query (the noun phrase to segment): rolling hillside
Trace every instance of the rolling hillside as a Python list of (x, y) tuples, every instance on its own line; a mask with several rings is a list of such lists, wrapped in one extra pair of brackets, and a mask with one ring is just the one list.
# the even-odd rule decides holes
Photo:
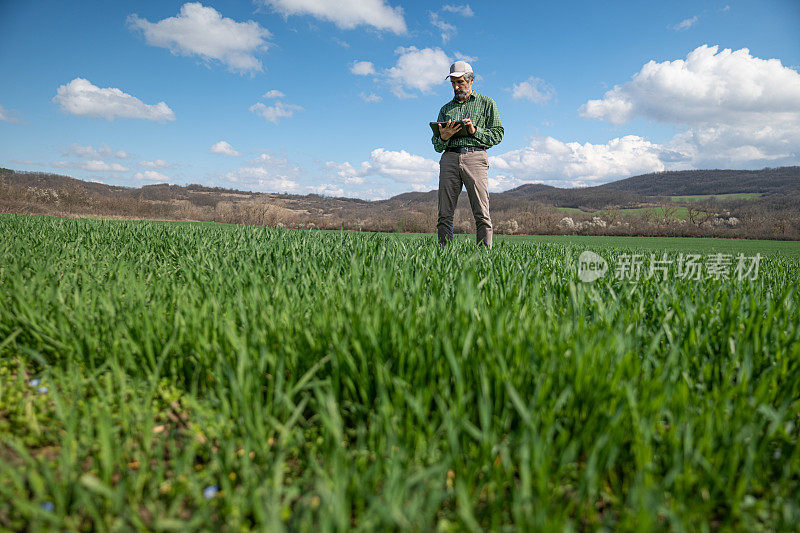
[[(631, 177), (592, 187), (578, 188), (561, 188), (540, 184), (526, 184), (504, 192), (492, 194), (493, 199), (535, 201), (560, 207), (589, 207), (597, 209), (646, 201), (650, 197), (717, 195), (740, 193), (761, 193), (767, 195), (800, 195), (800, 167), (781, 167), (758, 170), (693, 170), (653, 173)], [(110, 197), (136, 197), (148, 200), (187, 200), (208, 206), (209, 196), (217, 201), (254, 198), (263, 194), (249, 191), (194, 185), (183, 186), (162, 184), (147, 185), (137, 189), (84, 181), (67, 176), (41, 173), (15, 172), (2, 169), (0, 175), (8, 185), (53, 189), (79, 187), (90, 193)], [(427, 192), (414, 192), (404, 193), (385, 200), (370, 202), (358, 199), (336, 198), (337, 203), (351, 201), (359, 203), (416, 205), (437, 202), (436, 190)], [(327, 198), (316, 195), (269, 195), (289, 199)]]
[(774, 193), (795, 194), (800, 193), (800, 167), (765, 168), (760, 170), (694, 170), (654, 173), (631, 177), (598, 186), (592, 189), (606, 191), (620, 191), (649, 196), (702, 195), (712, 195), (738, 193)]
[[(725, 235), (734, 236), (733, 224), (738, 234), (763, 238), (793, 238), (800, 235), (800, 166), (757, 170), (699, 170), (646, 174), (592, 187), (567, 189), (540, 184), (526, 184), (511, 190), (491, 194), (492, 216), (500, 233), (562, 233), (566, 231), (612, 231), (593, 219), (599, 217), (615, 225), (615, 232), (627, 234), (722, 235), (722, 224), (728, 224)], [(67, 176), (0, 169), (0, 212), (42, 214), (64, 216), (87, 215), (210, 221), (306, 228), (338, 228), (380, 231), (433, 231), (437, 217), (437, 191), (404, 193), (385, 200), (372, 201), (350, 198), (253, 192), (195, 185), (184, 186), (161, 184), (132, 188), (83, 181)], [(472, 221), (466, 193), (462, 193), (456, 213), (457, 231), (468, 232)], [(562, 217), (573, 218), (576, 226), (561, 227)], [(671, 221), (689, 225), (671, 227)]]

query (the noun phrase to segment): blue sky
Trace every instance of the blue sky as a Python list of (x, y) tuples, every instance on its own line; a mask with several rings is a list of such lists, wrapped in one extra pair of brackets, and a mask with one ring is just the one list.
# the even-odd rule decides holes
[(467, 58), (478, 75), (473, 89), (496, 100), (506, 133), (501, 144), (490, 149), (490, 190), (499, 191), (533, 181), (562, 186), (592, 185), (651, 171), (693, 168), (752, 168), (800, 164), (800, 2), (793, 0), (686, 2), (419, 2), (384, 0), (260, 0), (205, 2), (0, 2), (0, 64), (5, 80), (0, 86), (0, 167), (55, 172), (111, 184), (194, 183), (251, 190), (382, 198), (403, 192), (437, 188), (438, 154), (433, 150), (427, 124), (453, 93), (445, 77), (450, 61)]

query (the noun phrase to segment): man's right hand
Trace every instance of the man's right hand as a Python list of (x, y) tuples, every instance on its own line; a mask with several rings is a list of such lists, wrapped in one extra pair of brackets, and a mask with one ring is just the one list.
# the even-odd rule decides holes
[(445, 141), (449, 139), (459, 131), (462, 127), (461, 123), (455, 122), (453, 120), (449, 120), (445, 125), (439, 124), (439, 131), (441, 139)]

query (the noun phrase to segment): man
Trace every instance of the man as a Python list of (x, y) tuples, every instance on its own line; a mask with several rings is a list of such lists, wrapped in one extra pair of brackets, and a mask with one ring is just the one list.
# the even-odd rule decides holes
[[(474, 75), (471, 65), (463, 61), (457, 61), (450, 66), (450, 73), (446, 78), (450, 79), (454, 92), (454, 98), (443, 106), (438, 114), (439, 134), (433, 134), (432, 140), (435, 150), (441, 152), (438, 197), (438, 216), (437, 229), (439, 242), (444, 248), (453, 238), (453, 216), (463, 184), (467, 191), (476, 225), (476, 238), (478, 243), (491, 249), (493, 229), (489, 213), (488, 174), (489, 166), (486, 149), (499, 143), (504, 133), (495, 101), (472, 90)], [(463, 127), (456, 121), (463, 121), (467, 136), (455, 136)]]

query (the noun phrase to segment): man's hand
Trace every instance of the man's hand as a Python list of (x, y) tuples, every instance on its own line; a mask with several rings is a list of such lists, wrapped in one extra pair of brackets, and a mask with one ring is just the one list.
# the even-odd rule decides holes
[(467, 131), (470, 135), (474, 135), (477, 131), (475, 126), (472, 124), (471, 119), (467, 118), (462, 120), (467, 129)]
[(459, 131), (460, 131), (462, 126), (458, 123), (454, 123), (454, 121), (450, 120), (444, 125), (439, 124), (439, 131), (441, 139), (445, 141), (449, 139)]

